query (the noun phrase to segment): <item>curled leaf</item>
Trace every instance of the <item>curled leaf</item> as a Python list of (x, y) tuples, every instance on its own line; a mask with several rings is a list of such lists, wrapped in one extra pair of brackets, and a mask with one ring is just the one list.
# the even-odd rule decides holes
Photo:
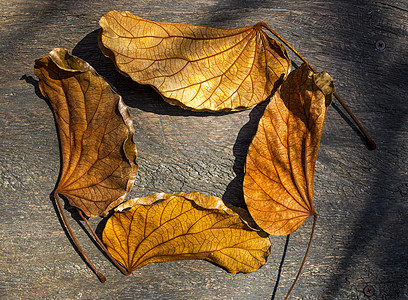
[(270, 242), (265, 232), (251, 230), (238, 216), (224, 205), (221, 199), (197, 193), (169, 195), (161, 193), (142, 198), (131, 200), (130, 205), (126, 203), (118, 207), (116, 211), (107, 222), (103, 234), (103, 241), (109, 251), (130, 273), (150, 263), (180, 260), (203, 259), (217, 264), (234, 273), (239, 272), (248, 273), (256, 270), (264, 265), (270, 252)]
[(249, 108), (265, 100), (271, 93), (275, 84), (282, 74), (287, 75), (290, 68), (290, 61), (284, 47), (264, 32), (262, 28), (266, 24), (261, 22), (255, 25), (232, 29), (225, 29), (170, 23), (155, 22), (138, 17), (128, 12), (110, 11), (101, 18), (99, 23), (102, 29), (99, 35), (100, 48), (104, 54), (112, 59), (120, 71), (138, 83), (151, 85), (159, 91), (165, 100), (172, 104), (195, 110), (233, 110)]
[(333, 79), (325, 72), (314, 74), (304, 63), (301, 67), (292, 72), (271, 99), (261, 119), (255, 136), (249, 148), (246, 163), (246, 171), (244, 179), (244, 196), (249, 212), (257, 224), (264, 230), (272, 235), (287, 235), (294, 231), (310, 216), (316, 214), (312, 203), (314, 174), (316, 159), (324, 121), (328, 106), (331, 104), (331, 96), (334, 91)]
[(135, 180), (137, 170), (136, 159), (136, 147), (133, 141), (134, 130), (132, 120), (127, 108), (122, 99), (96, 71), (87, 62), (69, 54), (66, 49), (55, 48), (49, 55), (35, 61), (35, 73), (40, 80), (39, 87), (43, 95), (48, 98), (54, 113), (58, 129), (62, 154), (62, 169), (56, 192), (65, 196), (71, 205), (80, 209), (88, 216), (93, 217), (104, 214), (113, 207), (122, 202)]

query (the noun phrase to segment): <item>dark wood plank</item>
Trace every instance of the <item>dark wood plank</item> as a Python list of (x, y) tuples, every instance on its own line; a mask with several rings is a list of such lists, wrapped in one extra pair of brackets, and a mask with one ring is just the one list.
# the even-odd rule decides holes
[[(59, 147), (52, 112), (35, 89), (34, 60), (45, 55), (55, 47), (65, 47), (89, 62), (114, 85), (130, 107), (134, 120), (140, 168), (131, 196), (141, 196), (156, 192), (198, 191), (221, 197), (236, 204), (243, 203), (240, 187), (246, 151), (262, 108), (242, 112), (214, 114), (189, 112), (167, 104), (149, 87), (137, 85), (115, 72), (112, 63), (100, 54), (95, 40), (99, 17), (111, 9), (128, 10), (137, 15), (157, 21), (180, 22), (229, 28), (265, 21), (291, 43), (319, 70), (325, 70), (333, 76), (338, 91), (377, 143), (378, 149), (370, 152), (360, 135), (336, 101), (329, 111), (326, 121), (316, 168), (315, 203), (319, 216), (316, 234), (309, 258), (301, 277), (293, 292), (293, 298), (312, 299), (364, 299), (364, 287), (373, 286), (375, 295), (369, 299), (408, 299), (408, 234), (405, 228), (408, 218), (408, 174), (406, 166), (408, 162), (408, 96), (408, 1), (243, 1), (239, 0), (219, 1), (56, 1), (10, 0), (0, 4), (0, 161), (0, 297), (6, 299), (28, 298), (97, 299), (153, 298), (176, 299), (268, 299), (272, 295), (284, 249), (285, 237), (272, 237), (272, 253), (267, 264), (261, 269), (251, 274), (230, 274), (206, 262), (192, 261), (148, 265), (127, 277), (123, 276), (105, 259), (75, 221), (71, 222), (82, 246), (91, 259), (107, 277), (107, 283), (101, 284), (75, 251), (62, 229), (49, 196), (56, 183), (60, 166)], [(293, 280), (307, 244), (312, 223), (309, 219), (298, 231), (291, 235), (275, 299), (282, 299)], [(379, 41), (386, 45), (382, 50)], [(94, 219), (93, 226), (101, 220)]]

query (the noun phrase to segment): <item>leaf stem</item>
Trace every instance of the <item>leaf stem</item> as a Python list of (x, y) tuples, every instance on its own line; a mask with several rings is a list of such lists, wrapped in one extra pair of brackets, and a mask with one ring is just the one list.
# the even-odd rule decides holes
[(99, 245), (111, 261), (124, 275), (129, 275), (130, 273), (121, 265), (119, 263), (109, 252), (102, 241), (99, 238), (95, 232), (92, 228), (85, 216), (83, 214), (81, 210), (78, 210), (81, 217), (85, 222), (92, 234), (94, 238)]
[[(333, 94), (346, 111), (356, 124), (357, 126), (360, 130), (365, 138), (367, 143), (370, 148), (370, 149), (374, 150), (376, 149), (376, 145), (375, 143), (368, 134), (364, 128), (345, 103), (335, 91)], [(313, 72), (317, 73), (317, 72), (310, 64), (306, 59), (302, 57), (298, 51), (293, 47), (282, 37), (270, 27), (267, 23), (263, 22), (260, 22), (260, 25), (264, 27), (274, 35), (280, 40), (293, 52), (305, 63), (308, 65)]]
[(291, 286), (285, 298), (285, 300), (287, 300), (298, 279), (300, 276), (302, 270), (307, 258), (309, 251), (311, 247), (312, 242), (315, 228), (317, 219), (317, 214), (313, 214), (314, 218), (312, 229), (308, 246), (304, 257), (298, 272), (296, 277)]
[(79, 244), (79, 243), (74, 234), (68, 222), (65, 214), (57, 191), (55, 191), (54, 194), (54, 199), (55, 197), (60, 212), (64, 222), (64, 224), (69, 233), (69, 234), (78, 250), (87, 264), (93, 271), (97, 276), (98, 278), (102, 283), (106, 281), (106, 277), (96, 268), (88, 258)]

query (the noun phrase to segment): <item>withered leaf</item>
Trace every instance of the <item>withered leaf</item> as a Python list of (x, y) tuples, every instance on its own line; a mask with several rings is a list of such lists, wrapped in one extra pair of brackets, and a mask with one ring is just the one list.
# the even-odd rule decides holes
[(56, 192), (65, 196), (71, 205), (80, 209), (88, 216), (93, 217), (104, 214), (113, 207), (122, 202), (135, 180), (137, 170), (136, 159), (136, 147), (133, 141), (134, 130), (131, 117), (120, 95), (113, 91), (107, 82), (86, 62), (77, 57), (70, 55), (66, 49), (56, 48), (49, 55), (37, 60), (35, 64), (35, 73), (40, 80), (39, 87), (43, 95), (49, 99), (57, 123), (62, 154), (62, 168)]
[(111, 254), (115, 258), (128, 269), (129, 273), (150, 263), (180, 260), (203, 259), (217, 264), (234, 273), (241, 272), (246, 273), (254, 271), (264, 265), (270, 252), (270, 242), (265, 232), (252, 230), (240, 219), (238, 215), (224, 205), (221, 199), (198, 193), (182, 193), (174, 195), (160, 193), (142, 198), (138, 198), (119, 206), (107, 222), (103, 232), (103, 241)]
[(301, 67), (292, 72), (271, 99), (261, 119), (255, 136), (248, 150), (244, 183), (244, 196), (249, 212), (257, 224), (264, 230), (272, 235), (287, 235), (294, 231), (310, 216), (316, 214), (312, 202), (315, 164), (324, 121), (334, 88), (332, 78), (325, 72), (315, 74), (304, 63)]
[(262, 28), (266, 24), (262, 22), (255, 25), (232, 29), (225, 29), (170, 23), (155, 22), (138, 17), (128, 12), (109, 11), (98, 21), (102, 29), (99, 35), (99, 42), (102, 52), (113, 60), (119, 70), (130, 77), (138, 83), (151, 85), (159, 91), (165, 100), (172, 104), (195, 110), (235, 110), (249, 108), (265, 100), (270, 95), (275, 83), (282, 75), (286, 76), (289, 72), (290, 66), (290, 60), (285, 49), (281, 44), (270, 37)]

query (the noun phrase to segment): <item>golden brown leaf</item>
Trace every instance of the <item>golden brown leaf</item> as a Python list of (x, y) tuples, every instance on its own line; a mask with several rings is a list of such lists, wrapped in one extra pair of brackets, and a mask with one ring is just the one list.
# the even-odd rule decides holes
[(331, 96), (334, 91), (333, 79), (325, 72), (315, 74), (305, 64), (291, 73), (272, 98), (261, 118), (257, 132), (249, 148), (246, 163), (246, 172), (244, 180), (244, 196), (249, 212), (257, 224), (264, 230), (272, 235), (287, 235), (294, 231), (310, 216), (316, 214), (312, 203), (314, 174), (316, 159), (324, 121), (327, 109), (331, 102)]
[(233, 29), (225, 29), (170, 23), (161, 23), (148, 20), (135, 16), (129, 12), (109, 11), (99, 21), (102, 30), (99, 35), (100, 46), (103, 53), (111, 58), (121, 72), (130, 76), (133, 80), (143, 84), (149, 84), (155, 87), (169, 103), (196, 110), (232, 110), (249, 108), (265, 100), (270, 95), (276, 81), (280, 78), (282, 74), (287, 75), (290, 68), (290, 61), (284, 47), (265, 33), (262, 28), (265, 23)]
[(127, 268), (129, 273), (150, 263), (180, 260), (203, 259), (217, 264), (234, 273), (239, 272), (248, 273), (256, 270), (264, 265), (270, 252), (270, 243), (266, 233), (252, 230), (232, 211), (225, 206), (221, 199), (197, 193), (169, 195), (161, 193), (142, 198), (135, 199), (118, 207), (113, 215), (107, 222), (103, 234), (103, 240), (112, 256)]
[(137, 168), (136, 161), (136, 147), (133, 141), (134, 130), (131, 117), (126, 106), (120, 97), (89, 64), (75, 56), (71, 56), (67, 50), (58, 48), (51, 51), (49, 55), (37, 60), (35, 66), (35, 74), (40, 78), (39, 87), (43, 95), (48, 98), (52, 107), (58, 127), (62, 154), (62, 169), (56, 192), (65, 196), (71, 205), (80, 209), (88, 216), (92, 217), (101, 215), (121, 202), (129, 191), (135, 180)]

